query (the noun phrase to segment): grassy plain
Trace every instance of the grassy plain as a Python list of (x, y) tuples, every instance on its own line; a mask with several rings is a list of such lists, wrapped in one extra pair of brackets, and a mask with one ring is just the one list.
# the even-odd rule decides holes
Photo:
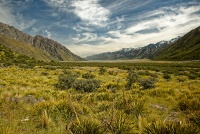
[[(116, 62), (111, 61), (109, 62), (72, 62), (54, 63), (44, 66), (37, 66), (29, 68), (23, 68), (16, 66), (0, 67), (0, 133), (5, 134), (56, 134), (66, 134), (70, 133), (79, 134), (122, 134), (147, 133), (151, 130), (159, 131), (160, 126), (170, 129), (176, 126), (183, 132), (187, 133), (185, 129), (194, 129), (194, 133), (199, 133), (200, 121), (200, 61), (186, 62), (166, 62), (136, 61), (132, 62), (128, 61), (124, 62), (120, 61)], [(72, 87), (68, 89), (62, 89), (55, 85), (59, 83), (59, 76), (67, 72), (79, 74), (77, 79), (83, 79), (82, 76), (87, 73), (92, 74), (95, 80), (100, 81), (100, 88), (91, 92), (85, 92), (81, 90), (76, 90)], [(130, 89), (127, 90), (128, 76), (133, 71), (137, 79), (131, 85)], [(142, 87), (140, 80), (154, 80), (153, 86), (149, 88)], [(172, 127), (166, 124), (172, 124), (175, 126)], [(104, 71), (101, 73), (102, 67)]]

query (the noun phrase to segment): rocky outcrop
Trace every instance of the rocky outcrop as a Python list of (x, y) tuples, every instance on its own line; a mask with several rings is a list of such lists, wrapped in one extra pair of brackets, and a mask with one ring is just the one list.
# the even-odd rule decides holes
[(27, 95), (29, 96), (20, 97), (22, 98), (16, 97), (7, 97), (6, 100), (11, 103), (17, 103), (22, 102), (30, 104), (37, 104), (37, 103), (45, 101), (42, 97), (41, 97), (37, 99), (32, 95)]
[(74, 54), (65, 47), (63, 46), (59, 43), (53, 40), (46, 38), (43, 37), (39, 35), (37, 35), (33, 38), (33, 42), (32, 44), (33, 46), (42, 50), (47, 53), (48, 53), (53, 57), (58, 60), (62, 61), (67, 60), (84, 60), (78, 56)]
[(168, 114), (164, 120), (163, 123), (180, 123), (181, 125), (182, 122), (179, 117), (180, 116), (178, 112), (175, 112)]
[(2, 36), (9, 37), (9, 38), (24, 42), (29, 43), (27, 44), (32, 44), (33, 40), (33, 37), (18, 30), (12, 26), (5, 24), (0, 22), (0, 33)]
[[(65, 47), (63, 46), (59, 43), (51, 39), (46, 38), (39, 35), (37, 35), (34, 37), (31, 36), (18, 30), (12, 26), (10, 26), (6, 24), (0, 22), (0, 36), (1, 36), (17, 40), (28, 44), (32, 46), (41, 50), (46, 53), (46, 55), (50, 56), (51, 61), (52, 60), (63, 61), (74, 61), (84, 60), (84, 59), (74, 54), (69, 50)], [(1, 45), (5, 45), (5, 46), (7, 45), (3, 44)]]

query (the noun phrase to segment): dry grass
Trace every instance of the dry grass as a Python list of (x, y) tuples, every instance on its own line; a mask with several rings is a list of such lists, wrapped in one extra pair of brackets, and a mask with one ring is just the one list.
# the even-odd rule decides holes
[[(142, 90), (137, 81), (130, 90), (126, 90), (125, 86), (127, 82), (128, 71), (115, 68), (111, 68), (107, 67), (105, 74), (99, 74), (99, 67), (75, 67), (68, 70), (80, 74), (80, 76), (86, 73), (92, 73), (97, 80), (101, 81), (101, 87), (96, 91), (88, 93), (79, 92), (74, 89), (62, 90), (56, 88), (55, 85), (58, 81), (58, 76), (62, 73), (61, 69), (50, 70), (38, 67), (31, 69), (24, 69), (13, 66), (5, 68), (0, 68), (0, 122), (0, 133), (7, 134), (17, 133), (21, 134), (32, 133), (52, 133), (50, 134), (77, 132), (83, 129), (85, 133), (95, 131), (99, 133), (122, 133), (126, 131), (126, 133), (139, 133), (143, 132), (144, 128), (152, 123), (152, 122), (159, 121), (163, 122), (169, 114), (178, 113), (177, 117), (173, 117), (183, 122), (193, 124), (192, 119), (196, 121), (198, 118), (193, 115), (198, 115), (200, 112), (194, 103), (199, 104), (200, 90), (199, 92), (200, 83), (200, 79), (190, 79), (186, 76), (174, 74), (170, 74), (171, 78), (168, 80), (164, 79), (162, 71), (142, 70), (135, 70), (140, 78), (148, 78), (154, 76), (156, 79), (155, 88), (146, 90)], [(38, 101), (34, 104), (23, 101), (23, 98), (29, 95), (34, 96)], [(181, 109), (177, 106), (186, 106), (182, 101), (190, 102), (191, 106), (187, 106), (184, 111), (179, 110)], [(177, 78), (184, 79), (183, 83)], [(186, 72), (191, 68), (185, 68)], [(158, 76), (152, 75), (150, 74), (155, 74)], [(24, 120), (28, 118), (25, 122)], [(68, 126), (67, 131), (66, 126)]]

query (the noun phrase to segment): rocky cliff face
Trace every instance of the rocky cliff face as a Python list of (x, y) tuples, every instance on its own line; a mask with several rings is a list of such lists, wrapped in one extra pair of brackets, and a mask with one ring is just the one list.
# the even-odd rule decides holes
[(65, 47), (63, 46), (59, 43), (51, 39), (45, 38), (39, 35), (37, 35), (34, 37), (33, 37), (18, 30), (12, 26), (10, 26), (6, 24), (0, 22), (0, 35), (6, 37), (17, 40), (23, 42), (24, 42), (37, 48), (41, 50), (51, 57), (51, 60), (65, 61), (82, 60), (84, 59), (74, 54), (69, 50)]
[(59, 43), (51, 39), (45, 38), (39, 35), (37, 35), (33, 38), (33, 42), (32, 44), (33, 46), (38, 48), (42, 50), (47, 53), (48, 53), (55, 58), (56, 58), (61, 61), (63, 61), (67, 59), (70, 60), (80, 60), (82, 59), (78, 56), (74, 54), (69, 50), (65, 47), (63, 46)]
[(18, 40), (24, 42), (29, 43), (27, 44), (32, 44), (33, 38), (33, 37), (18, 30), (12, 26), (5, 24), (0, 22), (0, 35), (11, 38), (12, 39)]

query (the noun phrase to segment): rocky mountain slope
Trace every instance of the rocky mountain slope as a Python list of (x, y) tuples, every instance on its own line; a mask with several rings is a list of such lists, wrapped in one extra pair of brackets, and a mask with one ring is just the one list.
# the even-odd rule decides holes
[(169, 41), (161, 41), (154, 44), (150, 44), (144, 47), (138, 48), (124, 48), (118, 51), (112, 52), (108, 52), (99, 54), (86, 57), (87, 60), (115, 60), (132, 59), (152, 59), (157, 51), (165, 46), (166, 46), (174, 42), (180, 38), (180, 36)]
[(154, 59), (157, 60), (200, 60), (200, 26), (192, 30), (186, 34), (181, 38), (174, 43), (162, 49), (155, 53), (155, 55)]
[(38, 60), (49, 61), (53, 60), (52, 59), (52, 57), (48, 54), (38, 48), (34, 47), (33, 46), (28, 44), (24, 42), (9, 38), (4, 36), (0, 36), (0, 44), (1, 44), (10, 49), (19, 54), (29, 56), (27, 57), (32, 57)]
[(65, 47), (63, 46), (59, 43), (51, 39), (45, 38), (39, 35), (37, 35), (34, 37), (31, 36), (18, 30), (12, 26), (10, 26), (6, 24), (0, 22), (0, 43), (5, 46), (10, 48), (13, 51), (17, 53), (29, 56), (39, 60), (50, 61), (50, 60), (61, 61), (75, 61), (84, 60), (84, 59), (74, 54), (69, 50)]

